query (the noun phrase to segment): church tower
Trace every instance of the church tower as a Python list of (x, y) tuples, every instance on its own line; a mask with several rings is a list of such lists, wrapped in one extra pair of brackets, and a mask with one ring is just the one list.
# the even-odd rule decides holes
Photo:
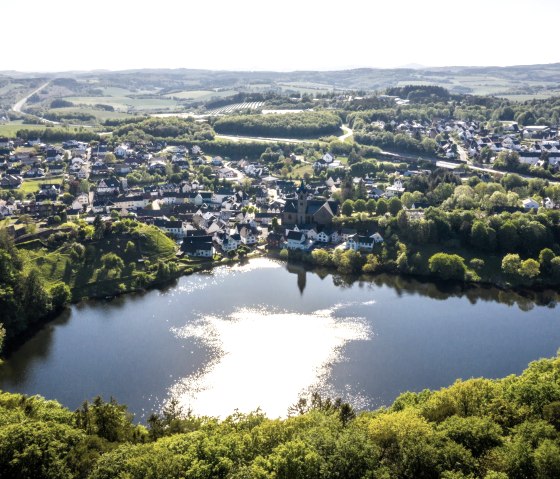
[(302, 180), (297, 192), (298, 203), (297, 208), (297, 224), (304, 224), (308, 223), (306, 216), (307, 208), (307, 197), (308, 195), (306, 186), (303, 179)]

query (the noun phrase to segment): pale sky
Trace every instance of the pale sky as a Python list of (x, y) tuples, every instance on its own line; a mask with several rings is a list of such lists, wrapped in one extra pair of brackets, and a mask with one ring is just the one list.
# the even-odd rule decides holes
[(392, 68), (410, 64), (430, 66), (473, 65), (513, 65), (560, 62), (558, 32), (554, 25), (560, 14), (560, 0), (423, 0), (328, 0), (324, 1), (288, 0), (199, 0), (195, 2), (187, 0), (89, 0), (4, 0), (1, 7), (2, 31), (0, 70), (39, 71), (150, 68), (185, 68), (235, 70), (333, 70), (364, 67)]

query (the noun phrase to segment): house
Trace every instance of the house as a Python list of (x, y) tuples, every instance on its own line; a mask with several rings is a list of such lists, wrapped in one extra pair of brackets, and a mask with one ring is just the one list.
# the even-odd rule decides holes
[(177, 238), (184, 238), (187, 234), (187, 223), (179, 220), (170, 220), (166, 218), (156, 218), (153, 224), (167, 233)]
[(385, 191), (386, 196), (391, 197), (396, 196), (400, 196), (405, 190), (400, 179), (397, 179), (392, 186), (387, 187)]
[(116, 198), (112, 200), (115, 206), (120, 209), (132, 209), (145, 208), (151, 201), (145, 197), (141, 194), (137, 195), (123, 195)]
[(272, 232), (270, 232), (266, 238), (268, 247), (271, 248), (281, 248), (285, 241), (282, 235), (278, 233)]
[(321, 231), (316, 235), (315, 240), (316, 242), (325, 243), (329, 243), (331, 240), (331, 234), (330, 234), (325, 231)]
[(372, 251), (374, 245), (383, 241), (383, 239), (379, 233), (375, 233), (372, 235), (354, 235), (350, 236), (346, 244), (347, 249), (352, 249), (356, 251)]
[(120, 190), (121, 186), (121, 182), (115, 178), (108, 178), (106, 179), (102, 179), (98, 181), (96, 191), (100, 195), (111, 195), (118, 194)]
[(226, 234), (222, 242), (222, 247), (223, 251), (227, 252), (236, 250), (241, 243), (241, 237), (238, 232), (232, 235)]
[(5, 188), (19, 188), (19, 187), (23, 181), (23, 180), (20, 176), (16, 175), (6, 174), (8, 175), (4, 175), (4, 177), (0, 179), (0, 187)]
[(241, 238), (241, 242), (246, 245), (250, 246), (255, 244), (258, 242), (259, 232), (257, 228), (249, 224), (237, 224), (237, 229)]
[(124, 158), (130, 156), (134, 153), (134, 152), (133, 148), (132, 150), (129, 145), (123, 143), (115, 148), (114, 151), (115, 156), (120, 158)]
[(210, 235), (192, 236), (189, 235), (183, 239), (183, 242), (180, 249), (190, 256), (212, 258), (215, 253), (215, 249), (213, 245), (212, 237)]
[(532, 210), (537, 210), (539, 207), (540, 206), (538, 202), (531, 198), (527, 198), (522, 201), (523, 206), (525, 210), (529, 210), (534, 209)]
[(305, 233), (299, 231), (293, 230), (288, 230), (287, 236), (286, 247), (291, 250), (298, 250), (296, 249), (302, 250), (306, 248), (306, 237)]

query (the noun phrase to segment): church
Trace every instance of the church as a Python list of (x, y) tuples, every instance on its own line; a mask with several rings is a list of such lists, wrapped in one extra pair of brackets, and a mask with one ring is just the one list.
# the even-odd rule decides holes
[(333, 217), (338, 214), (339, 203), (336, 201), (309, 199), (309, 191), (303, 180), (297, 190), (297, 199), (287, 199), (285, 205), (282, 217), (282, 225), (310, 225), (327, 226), (331, 225)]

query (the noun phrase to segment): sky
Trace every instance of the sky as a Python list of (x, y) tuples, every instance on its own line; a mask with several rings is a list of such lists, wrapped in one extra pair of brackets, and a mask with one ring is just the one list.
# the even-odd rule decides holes
[(2, 2), (2, 53), (0, 57), (0, 70), (37, 71), (58, 71), (102, 69), (117, 70), (140, 68), (186, 68), (228, 70), (336, 70), (361, 67), (392, 68), (415, 64), (426, 66), (498, 66), (560, 62), (557, 31), (553, 26), (560, 13), (559, 0), (446, 0), (323, 0), (197, 0), (91, 0), (84, 2), (73, 0), (19, 0)]

